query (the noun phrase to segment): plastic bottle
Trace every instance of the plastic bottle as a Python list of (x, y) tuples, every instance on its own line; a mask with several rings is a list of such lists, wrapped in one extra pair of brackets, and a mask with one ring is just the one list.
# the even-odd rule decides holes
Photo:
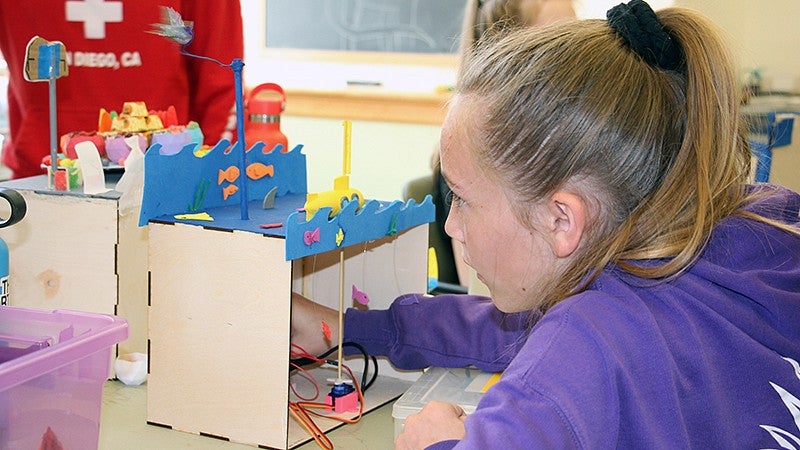
[(280, 151), (284, 153), (289, 151), (288, 140), (280, 128), (280, 122), (281, 114), (284, 110), (286, 100), (284, 91), (279, 85), (272, 83), (263, 83), (251, 90), (247, 97), (245, 107), (245, 142), (248, 149), (252, 147), (256, 142), (263, 142), (265, 146), (264, 151), (268, 152), (274, 150), (276, 145), (281, 143), (282, 147)]
[(749, 73), (747, 81), (747, 89), (750, 96), (756, 96), (761, 95), (761, 88), (762, 80), (761, 71), (758, 69), (753, 69)]
[[(0, 222), (0, 228), (6, 227), (14, 224), (18, 222), (25, 216), (26, 210), (26, 204), (24, 199), (21, 194), (14, 190), (5, 188), (0, 188), (0, 197), (7, 201), (10, 207), (10, 216), (4, 221)], [(8, 304), (9, 292), (9, 252), (8, 247), (4, 240), (0, 239), (0, 305), (4, 306)]]

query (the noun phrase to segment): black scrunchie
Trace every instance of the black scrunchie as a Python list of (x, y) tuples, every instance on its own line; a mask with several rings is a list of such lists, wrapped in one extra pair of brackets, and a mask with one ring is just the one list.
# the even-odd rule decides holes
[(626, 4), (620, 4), (610, 9), (607, 13), (607, 19), (610, 27), (615, 30), (632, 49), (648, 63), (664, 70), (681, 71), (683, 67), (683, 53), (677, 41), (671, 37), (658, 20), (657, 16), (648, 4), (641, 0), (633, 0)]

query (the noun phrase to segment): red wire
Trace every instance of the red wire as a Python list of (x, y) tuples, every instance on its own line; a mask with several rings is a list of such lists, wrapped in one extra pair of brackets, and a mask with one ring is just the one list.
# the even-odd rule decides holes
[(325, 362), (324, 360), (316, 356), (311, 354), (304, 349), (300, 346), (294, 343), (291, 343), (291, 347), (290, 356), (292, 358), (304, 358), (313, 360), (317, 362)]
[(297, 397), (301, 400), (306, 401), (310, 401), (319, 397), (320, 393), (319, 386), (316, 380), (311, 373), (302, 367), (294, 363), (289, 364), (296, 369), (300, 374), (303, 378), (307, 379), (314, 388), (315, 392), (313, 396), (308, 397), (304, 397), (299, 393), (295, 387), (295, 382), (294, 384), (290, 378), (290, 388), (292, 392)]
[(314, 439), (317, 444), (322, 448), (328, 450), (333, 450), (334, 446), (327, 436), (318, 427), (307, 413), (305, 409), (294, 402), (289, 402), (289, 410)]
[[(348, 373), (358, 394), (359, 400), (359, 412), (353, 419), (339, 416), (321, 414), (310, 410), (309, 408), (321, 408), (330, 409), (331, 405), (324, 403), (305, 401), (296, 402), (292, 401), (289, 402), (289, 410), (294, 416), (309, 433), (318, 445), (325, 450), (333, 450), (333, 445), (326, 435), (316, 424), (313, 419), (309, 414), (350, 424), (358, 422), (362, 418), (364, 410), (364, 399), (362, 390), (351, 369), (345, 365), (341, 365)], [(297, 356), (321, 361), (320, 359), (309, 355), (300, 347), (293, 344), (291, 345), (298, 348), (303, 356)], [(310, 373), (306, 372), (309, 377), (313, 378)], [(299, 396), (295, 391), (295, 395)]]

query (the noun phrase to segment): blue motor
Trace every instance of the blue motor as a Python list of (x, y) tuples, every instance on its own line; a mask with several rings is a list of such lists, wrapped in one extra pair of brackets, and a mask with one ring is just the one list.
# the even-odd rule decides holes
[[(10, 226), (20, 221), (25, 215), (27, 209), (25, 201), (21, 194), (12, 189), (4, 188), (0, 188), (0, 197), (9, 203), (10, 211), (9, 217), (3, 221), (0, 220), (0, 228)], [(9, 294), (9, 252), (7, 244), (0, 238), (0, 305), (7, 305)]]

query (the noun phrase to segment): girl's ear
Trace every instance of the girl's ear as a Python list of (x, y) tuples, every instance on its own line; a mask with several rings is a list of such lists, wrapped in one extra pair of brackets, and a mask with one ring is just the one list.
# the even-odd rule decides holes
[(579, 245), (585, 229), (587, 216), (586, 204), (582, 198), (574, 193), (563, 191), (556, 191), (548, 201), (547, 209), (549, 214), (548, 219), (550, 226), (549, 231), (552, 235), (550, 240), (555, 256), (565, 258), (573, 254)]

